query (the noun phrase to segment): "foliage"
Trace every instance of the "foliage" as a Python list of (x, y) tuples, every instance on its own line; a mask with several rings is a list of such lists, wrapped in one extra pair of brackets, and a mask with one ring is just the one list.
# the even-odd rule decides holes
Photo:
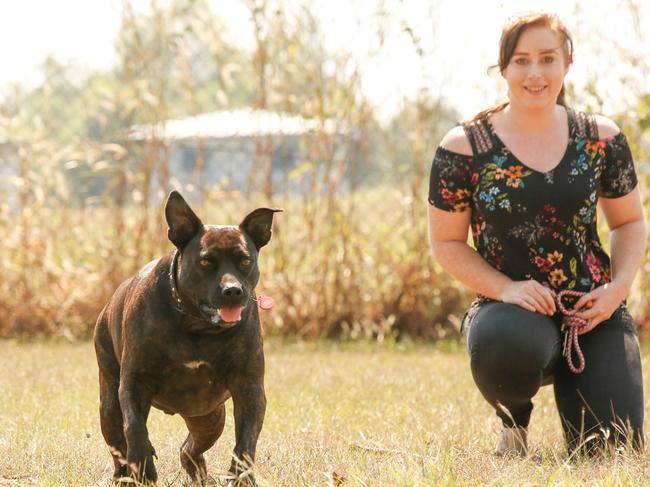
[[(441, 136), (459, 117), (431, 91), (423, 88), (414, 99), (404, 99), (402, 108), (390, 121), (379, 123), (375, 109), (361, 90), (362, 69), (349, 52), (328, 52), (317, 16), (307, 3), (278, 0), (242, 1), (251, 19), (252, 45), (244, 48), (231, 42), (226, 24), (205, 0), (176, 0), (162, 4), (153, 1), (148, 13), (138, 13), (127, 1), (115, 47), (119, 63), (110, 71), (89, 73), (49, 58), (43, 64), (43, 82), (34, 88), (12, 87), (0, 102), (0, 230), (4, 235), (0, 261), (4, 273), (0, 286), (0, 336), (62, 335), (71, 338), (89, 336), (97, 314), (116, 286), (148, 261), (169, 249), (162, 212), (164, 197), (171, 188), (190, 193), (206, 223), (237, 223), (245, 212), (257, 206), (277, 206), (287, 210), (278, 217), (274, 241), (264, 250), (262, 287), (279, 302), (266, 321), (269, 333), (316, 337), (369, 337), (382, 340), (412, 335), (433, 339), (457, 335), (459, 320), (471, 295), (433, 263), (427, 247), (426, 200), (429, 161)], [(159, 133), (167, 120), (218, 110), (230, 110), (244, 107), (299, 115), (317, 123), (313, 132), (299, 139), (301, 157), (294, 167), (285, 167), (281, 183), (273, 179), (274, 156), (281, 142), (269, 136), (254, 137), (255, 152), (245, 187), (203, 184), (199, 176), (183, 188), (170, 169), (170, 144)], [(621, 115), (618, 119), (633, 144), (646, 197), (648, 181), (648, 93), (643, 94), (635, 113)], [(650, 271), (644, 267), (631, 300), (641, 324), (650, 320)], [(129, 136), (133, 126), (147, 127), (146, 144)], [(596, 106), (599, 102), (595, 87), (577, 94)], [(206, 164), (198, 150), (192, 165), (193, 174), (200, 174)]]

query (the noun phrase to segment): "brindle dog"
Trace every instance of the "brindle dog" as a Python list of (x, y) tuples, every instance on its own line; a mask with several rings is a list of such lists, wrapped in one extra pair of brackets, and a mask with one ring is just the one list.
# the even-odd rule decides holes
[(225, 403), (231, 396), (233, 401), (236, 441), (230, 471), (235, 483), (256, 485), (251, 472), (258, 437), (262, 426), (266, 404), (264, 388), (264, 359), (260, 323), (254, 290), (259, 278), (258, 252), (270, 240), (273, 216), (279, 209), (259, 208), (247, 215), (239, 226), (220, 226), (204, 225), (177, 191), (169, 195), (165, 208), (169, 239), (176, 247), (171, 253), (148, 264), (135, 275), (120, 285), (98, 317), (94, 338), (99, 369), (101, 430), (113, 456), (115, 466), (114, 480), (130, 476), (140, 481), (156, 482), (157, 474), (153, 460), (155, 452), (150, 442), (146, 423), (151, 405), (170, 414), (180, 413), (190, 431), (180, 450), (181, 464), (193, 480), (203, 482), (208, 478), (203, 453), (215, 443), (223, 431), (225, 418)]

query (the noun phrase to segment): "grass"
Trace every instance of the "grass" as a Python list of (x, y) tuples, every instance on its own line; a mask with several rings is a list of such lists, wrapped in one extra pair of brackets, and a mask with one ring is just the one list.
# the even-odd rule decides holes
[[(467, 357), (462, 347), (405, 346), (368, 344), (290, 343), (275, 340), (266, 342), (268, 409), (257, 452), (256, 476), (262, 486), (384, 485), (389, 486), (461, 485), (648, 485), (650, 464), (643, 454), (596, 460), (567, 461), (559, 423), (550, 387), (543, 388), (537, 397), (530, 430), (531, 457), (524, 459), (497, 459), (491, 455), (500, 426), (472, 382)], [(37, 485), (42, 486), (85, 485), (108, 486), (113, 465), (99, 429), (97, 370), (91, 343), (24, 343), (0, 341), (0, 485)], [(182, 419), (153, 410), (148, 423), (152, 441), (158, 453), (159, 486), (183, 485), (188, 482), (178, 462), (178, 449), (186, 434)], [(224, 435), (206, 455), (210, 472), (215, 478), (228, 467), (235, 437), (230, 406)], [(647, 369), (648, 354), (643, 358)]]

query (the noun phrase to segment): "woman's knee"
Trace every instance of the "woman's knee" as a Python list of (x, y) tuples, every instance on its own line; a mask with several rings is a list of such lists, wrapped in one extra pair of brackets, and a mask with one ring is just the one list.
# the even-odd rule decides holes
[(560, 335), (557, 325), (548, 317), (528, 311), (515, 305), (495, 302), (484, 305), (476, 314), (469, 325), (468, 338), (468, 346), (473, 368), (504, 370), (515, 369), (526, 374), (541, 371), (549, 373), (560, 354)]

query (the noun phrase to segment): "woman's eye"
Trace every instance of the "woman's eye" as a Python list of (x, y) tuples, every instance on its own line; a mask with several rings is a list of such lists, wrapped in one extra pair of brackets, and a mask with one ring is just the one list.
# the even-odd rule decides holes
[(210, 260), (206, 259), (201, 259), (200, 261), (200, 265), (203, 267), (207, 267), (211, 266), (211, 264)]
[(543, 62), (547, 64), (554, 62), (554, 57), (550, 56), (547, 56), (543, 58)]
[(516, 64), (523, 65), (527, 64), (528, 60), (525, 58), (517, 58), (515, 61)]
[(252, 264), (252, 260), (248, 259), (244, 259), (240, 261), (240, 265), (243, 267), (248, 267)]

